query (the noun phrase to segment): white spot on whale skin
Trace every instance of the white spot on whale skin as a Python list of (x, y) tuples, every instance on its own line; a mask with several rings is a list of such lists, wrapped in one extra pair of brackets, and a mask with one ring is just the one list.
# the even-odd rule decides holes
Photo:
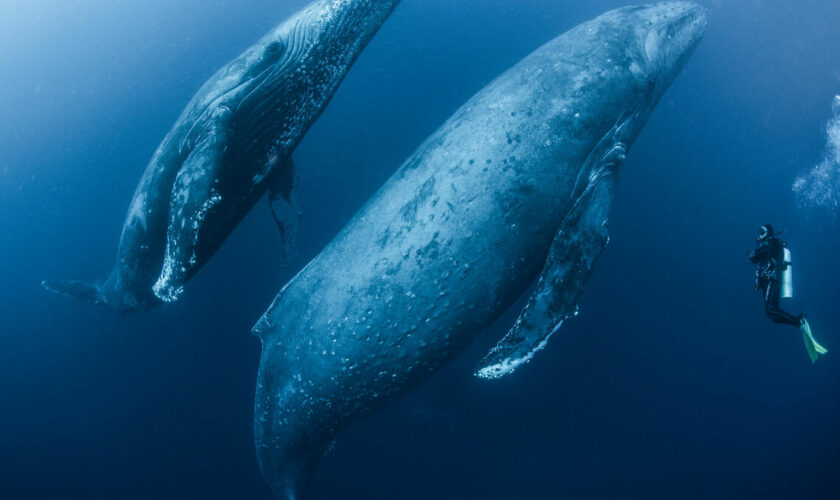
[(128, 218), (133, 221), (139, 222), (144, 230), (147, 230), (147, 223), (145, 209), (145, 193), (139, 193), (135, 198), (130, 206)]
[(256, 172), (252, 177), (252, 184), (255, 185), (260, 184), (273, 170), (280, 162), (280, 155), (272, 149), (266, 161), (264, 167)]
[(258, 172), (252, 176), (252, 183), (253, 185), (257, 185), (261, 183), (266, 177), (268, 173), (269, 172)]
[(506, 358), (494, 364), (486, 366), (476, 371), (475, 376), (480, 378), (489, 380), (493, 379), (497, 379), (512, 373), (521, 366), (531, 361), (535, 354), (544, 348), (553, 334), (558, 331), (563, 322), (561, 320), (553, 329), (536, 347), (529, 351), (525, 352), (522, 356), (514, 358)]

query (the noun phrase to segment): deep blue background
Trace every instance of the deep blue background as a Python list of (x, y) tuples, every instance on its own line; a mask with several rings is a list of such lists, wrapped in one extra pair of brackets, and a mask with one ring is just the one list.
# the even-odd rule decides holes
[[(833, 0), (709, 0), (710, 24), (706, 39), (652, 117), (627, 160), (611, 221), (612, 241), (591, 280), (580, 312), (532, 363), (506, 379), (490, 383), (471, 377), (472, 367), (514, 320), (514, 310), (424, 386), (343, 433), (314, 476), (312, 499), (584, 498), (839, 497), (836, 475), (840, 461), (840, 322), (836, 299), (840, 274), (838, 221), (826, 214), (796, 211), (790, 189), (794, 176), (819, 161), (832, 98), (840, 89), (840, 3)], [(304, 215), (297, 258), (284, 267), (278, 260), (281, 240), (262, 201), (189, 287), (182, 301), (149, 313), (119, 317), (87, 304), (44, 293), (38, 283), (45, 278), (97, 279), (110, 270), (127, 204), (150, 155), (193, 93), (213, 72), (305, 2), (301, 1), (5, 0), (0, 9), (0, 498), (270, 498), (258, 471), (252, 443), (252, 398), (260, 344), (248, 331), (284, 282), (322, 247), (417, 145), (482, 86), (550, 38), (623, 2), (526, 0), (405, 0), (371, 44), (296, 153)], [(783, 228), (794, 252), (797, 296), (792, 309), (806, 308), (818, 339), (832, 352), (812, 367), (796, 330), (767, 322), (745, 258), (758, 224), (769, 221)]]

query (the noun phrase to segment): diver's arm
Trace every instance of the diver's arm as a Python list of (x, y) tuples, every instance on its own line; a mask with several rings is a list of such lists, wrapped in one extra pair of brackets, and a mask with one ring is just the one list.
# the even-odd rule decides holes
[(760, 262), (768, 257), (768, 245), (762, 245), (757, 248), (749, 252), (748, 255), (749, 260), (753, 263), (756, 264)]
[(784, 250), (786, 246), (785, 242), (777, 238), (773, 238), (767, 247), (767, 254), (774, 267), (779, 269), (779, 271), (783, 271), (786, 267), (784, 259)]

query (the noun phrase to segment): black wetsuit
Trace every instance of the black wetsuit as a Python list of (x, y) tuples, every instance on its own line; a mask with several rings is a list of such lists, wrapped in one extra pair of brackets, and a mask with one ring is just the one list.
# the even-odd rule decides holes
[(784, 249), (786, 244), (774, 235), (758, 242), (758, 247), (749, 254), (750, 261), (757, 265), (755, 287), (763, 293), (765, 304), (766, 315), (775, 323), (789, 324), (795, 326), (800, 326), (802, 316), (795, 316), (785, 311), (780, 308), (781, 283), (780, 276), (786, 265), (784, 261)]

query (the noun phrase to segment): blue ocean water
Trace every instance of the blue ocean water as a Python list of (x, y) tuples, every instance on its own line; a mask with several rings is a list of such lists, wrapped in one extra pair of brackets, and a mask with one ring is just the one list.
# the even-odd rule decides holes
[[(514, 309), (428, 382), (342, 434), (315, 474), (312, 499), (541, 498), (838, 498), (834, 475), (840, 460), (840, 315), (836, 306), (840, 240), (836, 214), (797, 208), (791, 187), (796, 176), (822, 161), (832, 100), (840, 91), (840, 3), (831, 1), (709, 0), (709, 32), (688, 65), (664, 98), (628, 156), (612, 211), (610, 244), (598, 264), (576, 317), (527, 366), (499, 382), (475, 379), (471, 369), (516, 318)], [(405, 0), (373, 40), (295, 154), (303, 215), (296, 256), (285, 264), (277, 258), (283, 248), (266, 203), (261, 201), (175, 304), (123, 317), (84, 303), (44, 293), (41, 279), (97, 279), (110, 270), (128, 201), (151, 154), (193, 93), (212, 73), (306, 1), (38, 1), (0, 1), (0, 459), (0, 498), (272, 498), (257, 468), (253, 444), (253, 393), (260, 346), (249, 331), (284, 282), (313, 257), (407, 156), (469, 97), (544, 41), (623, 2), (523, 0)], [(831, 352), (814, 366), (809, 363), (797, 330), (767, 322), (746, 256), (760, 223), (782, 227), (795, 259), (796, 312), (807, 311), (816, 336)]]

